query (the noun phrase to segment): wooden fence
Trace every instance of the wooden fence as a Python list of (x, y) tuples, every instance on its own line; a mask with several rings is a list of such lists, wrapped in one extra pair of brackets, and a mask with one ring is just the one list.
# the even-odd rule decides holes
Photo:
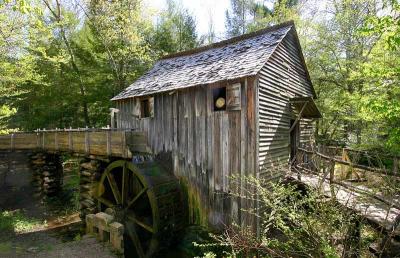
[[(400, 178), (399, 169), (399, 156), (392, 156), (376, 154), (372, 154), (364, 151), (353, 150), (348, 148), (343, 148), (327, 147), (323, 146), (315, 150), (308, 150), (303, 148), (299, 148), (296, 157), (296, 166), (302, 169), (324, 174), (329, 170), (329, 173), (335, 174), (337, 165), (341, 165), (341, 173), (347, 172), (347, 178), (352, 174), (357, 176), (356, 170), (365, 171), (383, 176), (391, 176), (396, 178)], [(369, 160), (378, 160), (380, 164), (374, 166), (371, 161), (369, 165), (359, 164), (360, 157), (363, 157)], [(384, 159), (391, 159), (393, 162), (389, 170), (382, 161)], [(355, 153), (357, 154), (357, 158), (350, 154)]]
[[(298, 148), (294, 167), (297, 171), (300, 179), (302, 173), (306, 172), (319, 176), (324, 180), (326, 180), (331, 184), (335, 184), (340, 185), (350, 190), (360, 192), (368, 195), (380, 200), (388, 205), (395, 205), (400, 209), (400, 201), (397, 201), (393, 204), (393, 200), (388, 201), (382, 194), (376, 194), (376, 190), (365, 187), (357, 187), (351, 182), (355, 182), (359, 184), (363, 182), (367, 185), (373, 185), (373, 183), (367, 181), (375, 181), (375, 185), (386, 180), (386, 182), (391, 181), (400, 183), (399, 162), (398, 164), (399, 157), (386, 155), (372, 154), (364, 151), (354, 150), (347, 148), (340, 148), (323, 146), (313, 150), (309, 150), (302, 148)], [(366, 165), (357, 163), (360, 159), (360, 154), (371, 159), (379, 160), (384, 159), (394, 160), (390, 169), (384, 166), (383, 162), (377, 166)], [(356, 153), (358, 156), (353, 155), (350, 153)], [(324, 153), (319, 152), (320, 149)]]
[[(384, 155), (345, 148), (340, 149), (336, 148), (323, 146), (312, 150), (299, 148), (292, 168), (298, 174), (298, 179), (310, 186), (317, 188), (346, 207), (350, 208), (368, 220), (383, 229), (387, 233), (386, 242), (389, 236), (400, 236), (400, 177), (398, 163), (399, 157), (395, 156)], [(357, 161), (368, 162), (371, 158), (371, 165), (361, 164)], [(384, 166), (388, 160), (392, 160), (390, 166)], [(380, 159), (383, 162), (375, 162)], [(373, 162), (376, 166), (371, 166)], [(381, 159), (385, 159), (384, 163)]]

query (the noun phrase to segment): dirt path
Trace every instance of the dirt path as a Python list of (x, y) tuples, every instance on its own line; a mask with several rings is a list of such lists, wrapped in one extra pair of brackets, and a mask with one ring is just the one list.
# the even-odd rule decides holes
[[(0, 153), (0, 257), (12, 257), (21, 258), (40, 257), (47, 258), (60, 257), (105, 258), (113, 258), (118, 257), (111, 253), (108, 248), (99, 243), (94, 239), (85, 236), (81, 237), (81, 231), (80, 220), (78, 214), (64, 211), (58, 207), (51, 207), (47, 204), (42, 203), (34, 194), (34, 190), (31, 184), (31, 172), (27, 164), (27, 159), (25, 155), (20, 153), (15, 153), (11, 155)], [(67, 173), (64, 183), (68, 183), (70, 177)]]

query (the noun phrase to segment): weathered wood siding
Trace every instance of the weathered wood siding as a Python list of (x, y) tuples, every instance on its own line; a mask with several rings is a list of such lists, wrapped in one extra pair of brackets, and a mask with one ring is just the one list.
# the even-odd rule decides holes
[(133, 98), (129, 98), (124, 100), (118, 101), (115, 103), (116, 107), (119, 111), (116, 115), (115, 113), (117, 124), (117, 128), (128, 129), (135, 129), (139, 128), (140, 124), (139, 123), (138, 117), (140, 114), (140, 109), (139, 102), (137, 101)]
[[(289, 99), (296, 96), (312, 96), (312, 87), (307, 79), (305, 70), (300, 58), (300, 53), (293, 34), (289, 32), (285, 38), (279, 45), (266, 64), (259, 73), (259, 133), (259, 156), (260, 176), (265, 178), (276, 177), (280, 175), (281, 168), (285, 169), (288, 163), (290, 154), (290, 134), (289, 132), (291, 120), (295, 118), (296, 111), (292, 110)], [(310, 126), (302, 120), (300, 124), (300, 142), (310, 138), (309, 137), (312, 133), (307, 126), (307, 131), (303, 131), (305, 125)]]
[[(148, 133), (148, 141), (154, 153), (170, 152), (172, 154), (174, 174), (179, 178), (186, 189), (188, 198), (190, 222), (218, 226), (232, 222), (254, 225), (252, 218), (244, 215), (240, 209), (252, 207), (252, 203), (237, 198), (233, 198), (228, 195), (229, 191), (234, 191), (235, 183), (230, 177), (235, 176), (256, 175), (257, 165), (256, 158), (256, 115), (256, 77), (234, 81), (228, 83), (241, 82), (241, 110), (213, 112), (213, 103), (212, 88), (229, 85), (225, 82), (185, 89), (173, 92), (154, 95), (154, 117), (139, 119), (137, 124), (133, 121), (124, 121), (128, 116), (117, 116), (119, 127), (131, 126)], [(135, 98), (116, 102), (116, 107), (126, 113), (139, 115), (138, 100)]]
[(306, 148), (310, 148), (311, 146), (315, 145), (315, 130), (316, 124), (314, 119), (302, 119), (300, 122), (300, 133), (301, 131), (300, 138), (300, 147)]

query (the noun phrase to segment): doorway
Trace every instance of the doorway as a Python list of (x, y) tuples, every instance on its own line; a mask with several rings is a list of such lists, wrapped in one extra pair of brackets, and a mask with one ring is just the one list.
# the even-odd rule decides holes
[[(290, 122), (290, 128), (293, 128), (291, 132), (290, 130), (290, 164), (295, 159), (297, 152), (297, 148), (299, 147), (300, 137), (300, 125), (299, 127), (300, 122), (293, 119)], [(294, 122), (295, 123), (296, 123), (294, 127), (293, 127)]]

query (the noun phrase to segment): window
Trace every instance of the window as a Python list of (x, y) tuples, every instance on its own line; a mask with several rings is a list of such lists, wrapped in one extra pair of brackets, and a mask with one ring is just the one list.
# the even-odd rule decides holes
[(213, 89), (213, 103), (214, 111), (219, 111), (226, 110), (226, 87), (220, 87), (222, 88), (217, 88)]
[(154, 115), (154, 98), (152, 97), (148, 98), (145, 98), (140, 100), (140, 117), (142, 118), (153, 117)]
[(225, 87), (217, 88), (213, 89), (213, 110), (215, 111), (230, 110), (240, 110), (241, 108), (241, 85), (240, 83), (236, 83)]
[(240, 110), (241, 108), (241, 84), (239, 83), (235, 83), (235, 84), (228, 86), (227, 91), (226, 89), (227, 101), (227, 109), (230, 110)]

